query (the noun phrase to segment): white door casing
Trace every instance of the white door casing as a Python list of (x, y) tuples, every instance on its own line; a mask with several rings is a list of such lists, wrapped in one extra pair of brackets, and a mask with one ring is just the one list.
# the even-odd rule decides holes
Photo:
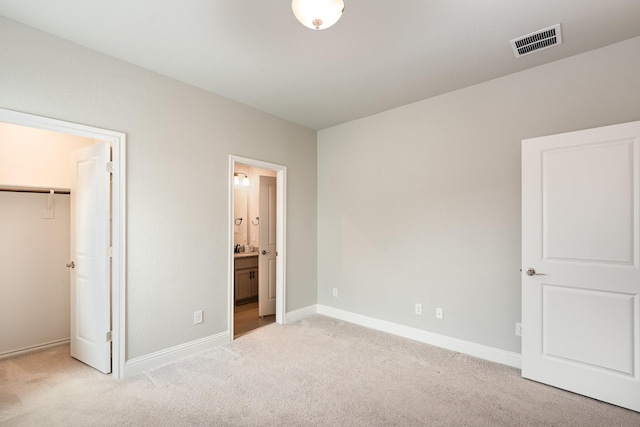
[(523, 333), (522, 348), (522, 376), (534, 380), (638, 411), (640, 405), (640, 121), (623, 124), (526, 140), (522, 142), (522, 312)]
[(259, 256), (259, 275), (258, 286), (259, 316), (264, 316), (276, 314), (276, 266), (277, 244), (276, 239), (277, 235), (276, 212), (277, 189), (276, 182), (276, 177), (260, 176), (259, 203), (259, 213), (260, 217), (259, 232), (260, 251)]
[(110, 143), (101, 142), (76, 151), (72, 153), (71, 194), (71, 238), (70, 242), (71, 260), (75, 265), (70, 271), (71, 307), (70, 347), (71, 356), (104, 373), (111, 373), (111, 342), (107, 335), (111, 330), (110, 312), (111, 308), (110, 284), (110, 260), (108, 252), (111, 243), (110, 218), (110, 174), (107, 170), (107, 165), (110, 161)]
[(112, 180), (112, 193), (111, 244), (112, 248), (111, 271), (111, 296), (112, 304), (111, 309), (112, 331), (112, 377), (121, 378), (127, 375), (125, 371), (126, 337), (126, 302), (125, 298), (126, 288), (126, 154), (126, 134), (119, 132), (84, 125), (0, 108), (0, 121), (17, 125), (54, 131), (66, 134), (81, 136), (101, 141), (108, 141), (113, 151), (112, 160), (113, 167)]

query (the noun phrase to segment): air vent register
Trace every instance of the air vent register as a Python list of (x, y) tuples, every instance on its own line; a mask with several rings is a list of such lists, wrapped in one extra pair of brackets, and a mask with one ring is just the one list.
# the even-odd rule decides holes
[(515, 39), (510, 42), (516, 58), (551, 47), (562, 43), (561, 28), (560, 24), (555, 25)]

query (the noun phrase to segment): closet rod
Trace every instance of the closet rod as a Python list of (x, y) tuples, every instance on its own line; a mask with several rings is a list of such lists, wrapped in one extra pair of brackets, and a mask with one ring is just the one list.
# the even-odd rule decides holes
[[(43, 189), (35, 188), (31, 189), (27, 188), (16, 188), (4, 187), (0, 187), (0, 192), (8, 192), (31, 193), (38, 193), (49, 194), (52, 189)], [(70, 194), (69, 190), (54, 189), (54, 194)]]

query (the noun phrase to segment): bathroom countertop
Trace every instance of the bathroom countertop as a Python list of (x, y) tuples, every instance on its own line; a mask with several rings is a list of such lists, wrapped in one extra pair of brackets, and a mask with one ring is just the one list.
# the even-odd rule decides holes
[(258, 256), (258, 252), (241, 252), (239, 253), (234, 253), (234, 258), (244, 258), (249, 257)]

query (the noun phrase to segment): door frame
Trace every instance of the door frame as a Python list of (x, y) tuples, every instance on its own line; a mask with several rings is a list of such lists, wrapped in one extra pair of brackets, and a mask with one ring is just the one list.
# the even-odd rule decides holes
[(79, 124), (0, 108), (0, 122), (47, 130), (109, 142), (112, 147), (112, 161), (113, 165), (112, 182), (112, 226), (111, 230), (112, 250), (111, 285), (112, 363), (112, 371), (111, 375), (115, 378), (122, 378), (124, 374), (126, 335), (126, 199), (126, 134), (123, 133)]
[(271, 170), (276, 172), (277, 197), (276, 204), (276, 240), (277, 244), (276, 273), (276, 324), (286, 324), (286, 195), (286, 181), (287, 167), (282, 165), (234, 155), (229, 155), (229, 164), (228, 183), (229, 188), (228, 249), (229, 260), (228, 265), (228, 273), (229, 327), (230, 341), (234, 340), (234, 309), (235, 305), (234, 294), (234, 231), (233, 227), (234, 219), (234, 183), (233, 176), (236, 163)]

